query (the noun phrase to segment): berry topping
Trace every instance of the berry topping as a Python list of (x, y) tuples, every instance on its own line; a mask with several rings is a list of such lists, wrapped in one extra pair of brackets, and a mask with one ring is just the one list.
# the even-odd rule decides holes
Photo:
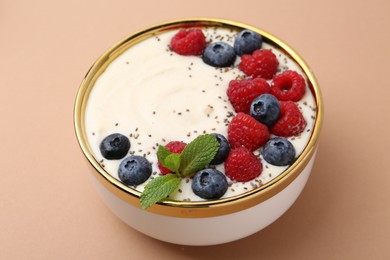
[(215, 156), (211, 162), (210, 161), (210, 165), (216, 165), (221, 163), (225, 161), (230, 151), (230, 146), (226, 138), (223, 135), (216, 133), (211, 134), (214, 135), (216, 138), (219, 144), (219, 147), (217, 152)]
[(306, 86), (305, 79), (298, 73), (294, 71), (288, 70), (280, 74), (275, 76), (271, 85), (271, 93), (276, 96), (279, 100), (284, 101), (292, 101), (296, 102), (300, 100), (304, 95), (306, 90)]
[(240, 55), (247, 54), (251, 54), (256, 50), (261, 48), (262, 44), (262, 36), (259, 34), (253, 31), (249, 30), (242, 30), (238, 35), (235, 40), (234, 45), (234, 49), (237, 55), (242, 56)]
[(259, 158), (254, 155), (251, 151), (244, 147), (240, 147), (232, 150), (229, 155), (225, 162), (225, 172), (228, 177), (233, 180), (241, 182), (246, 182), (251, 180), (257, 177), (261, 174), (262, 170), (262, 164)]
[(270, 127), (270, 132), (275, 135), (280, 136), (286, 137), (298, 135), (303, 131), (307, 124), (301, 112), (298, 107), (294, 102), (290, 101), (281, 101), (280, 103), (281, 107), (280, 116), (278, 121), (274, 125)]
[(201, 55), (206, 47), (206, 41), (205, 37), (203, 33), (200, 29), (192, 29), (184, 30), (184, 29), (177, 32), (171, 40), (170, 44), (170, 48), (175, 52), (181, 55), (189, 56), (190, 55)]
[(276, 97), (270, 94), (263, 94), (253, 100), (253, 101), (250, 108), (250, 115), (255, 118), (255, 119), (261, 123), (265, 124), (266, 126), (270, 126), (272, 125), (278, 120), (280, 112), (280, 106), (279, 102), (276, 98)]
[(138, 156), (130, 156), (124, 159), (119, 166), (118, 173), (119, 178), (121, 181), (129, 186), (133, 186), (141, 184), (147, 180), (150, 176), (152, 172), (152, 167), (150, 163), (147, 159), (142, 156)]
[(103, 157), (107, 159), (121, 159), (126, 156), (126, 155), (130, 148), (130, 143), (129, 139), (125, 136), (121, 134), (117, 133), (114, 133), (104, 138), (100, 144), (100, 151)]
[(219, 171), (215, 169), (208, 168), (199, 171), (194, 175), (192, 185), (192, 189), (195, 194), (200, 197), (206, 199), (217, 199), (223, 196), (228, 188), (228, 184), (225, 175)]
[(232, 148), (237, 148), (243, 146), (252, 151), (257, 149), (264, 145), (269, 139), (269, 132), (267, 127), (254, 119), (254, 118), (246, 114), (242, 113), (238, 113), (232, 120), (228, 127), (228, 139), (230, 144)]
[(267, 79), (271, 79), (276, 74), (278, 66), (278, 61), (275, 55), (269, 50), (265, 49), (255, 50), (252, 55), (246, 54), (242, 55), (241, 60), (239, 67), (246, 75), (254, 77), (259, 77)]
[[(187, 144), (183, 142), (179, 141), (171, 141), (165, 145), (166, 149), (167, 147), (171, 153), (179, 154), (183, 151)], [(162, 174), (164, 175), (172, 172), (172, 171), (165, 167), (159, 162), (158, 161), (158, 166)]]
[(295, 149), (291, 142), (284, 138), (280, 137), (275, 137), (267, 142), (264, 147), (262, 153), (264, 160), (273, 165), (280, 166), (284, 166), (292, 164), (295, 158)]
[(236, 58), (236, 55), (234, 50), (233, 47), (226, 43), (222, 42), (217, 42), (209, 45), (205, 48), (202, 59), (207, 64), (214, 67), (227, 67), (231, 66), (234, 62)]
[(227, 94), (232, 105), (236, 113), (241, 112), (249, 114), (251, 104), (254, 99), (261, 94), (270, 93), (270, 87), (266, 80), (259, 78), (253, 79), (231, 80), (227, 90)]

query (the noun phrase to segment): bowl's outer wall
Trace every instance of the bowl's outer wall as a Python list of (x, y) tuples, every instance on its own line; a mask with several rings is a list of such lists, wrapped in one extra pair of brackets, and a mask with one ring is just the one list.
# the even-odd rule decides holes
[(295, 201), (302, 191), (310, 175), (316, 155), (315, 153), (307, 165), (298, 177), (283, 190), (274, 196), (253, 207), (237, 212), (230, 214), (213, 217), (197, 218), (182, 218), (160, 215), (136, 207), (122, 200), (113, 194), (92, 175), (93, 181), (102, 199), (113, 212), (117, 216), (131, 227), (147, 235), (160, 240), (172, 243), (185, 245), (200, 246), (222, 244), (243, 238), (259, 231), (278, 219)]

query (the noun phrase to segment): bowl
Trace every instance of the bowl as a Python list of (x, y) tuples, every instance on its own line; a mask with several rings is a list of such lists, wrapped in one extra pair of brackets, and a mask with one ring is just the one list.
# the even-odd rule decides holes
[[(301, 193), (310, 175), (315, 158), (323, 117), (323, 103), (319, 87), (316, 79), (306, 62), (288, 45), (276, 37), (261, 29), (245, 24), (233, 21), (209, 18), (190, 18), (170, 21), (153, 26), (130, 35), (105, 52), (92, 66), (82, 82), (76, 97), (74, 112), (74, 125), (77, 139), (87, 163), (92, 181), (96, 187), (99, 195), (112, 212), (131, 227), (151, 237), (171, 243), (196, 246), (222, 244), (243, 238), (259, 231), (278, 219), (291, 206)], [(104, 167), (93, 154), (87, 137), (85, 123), (85, 112), (87, 103), (91, 90), (99, 77), (116, 58), (125, 51), (145, 39), (157, 36), (165, 32), (189, 27), (222, 27), (237, 31), (248, 29), (260, 33), (263, 37), (263, 41), (276, 47), (295, 62), (306, 76), (309, 88), (313, 95), (316, 104), (315, 115), (315, 120), (310, 138), (302, 152), (291, 166), (270, 181), (256, 188), (235, 196), (215, 200), (203, 201), (184, 201), (164, 200), (159, 202), (147, 209), (142, 209), (140, 203), (141, 192), (127, 186), (107, 172)]]

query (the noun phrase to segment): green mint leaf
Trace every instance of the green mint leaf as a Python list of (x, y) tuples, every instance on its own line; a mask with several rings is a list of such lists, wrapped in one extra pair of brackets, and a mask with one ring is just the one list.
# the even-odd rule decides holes
[(156, 178), (147, 183), (143, 192), (141, 195), (140, 200), (142, 208), (145, 209), (160, 201), (165, 198), (170, 194), (176, 189), (177, 189), (182, 179), (181, 177), (175, 174), (169, 174)]
[(179, 169), (181, 160), (181, 158), (180, 154), (177, 154), (173, 153), (169, 155), (165, 158), (163, 165), (170, 170), (176, 173), (179, 173)]
[(210, 134), (204, 134), (206, 135), (201, 135), (196, 138), (185, 147), (181, 154), (181, 164), (179, 170), (183, 176), (188, 176), (202, 169), (209, 164), (216, 154), (219, 148), (219, 144), (215, 136)]
[(163, 164), (163, 161), (164, 163), (166, 157), (171, 154), (170, 150), (167, 147), (163, 146), (160, 145), (158, 148), (157, 153), (157, 157), (159, 162)]

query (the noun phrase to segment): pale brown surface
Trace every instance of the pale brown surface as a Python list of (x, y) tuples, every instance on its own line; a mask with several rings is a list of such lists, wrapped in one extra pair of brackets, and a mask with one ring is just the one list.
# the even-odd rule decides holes
[[(199, 0), (190, 5), (187, 1), (171, 1), (165, 4), (148, 1), (48, 1), (20, 1), (2, 0), (0, 4), (0, 134), (1, 181), (0, 194), (0, 259), (193, 259), (390, 259), (390, 174), (389, 167), (390, 128), (389, 115), (390, 87), (387, 79), (390, 67), (390, 5), (388, 1), (308, 1), (225, 1), (219, 4)], [(152, 239), (131, 229), (115, 217), (103, 204), (97, 195), (87, 174), (84, 160), (75, 139), (72, 122), (73, 102), (81, 80), (96, 58), (117, 41), (135, 31), (166, 20), (195, 16), (232, 19), (253, 25), (273, 33), (293, 46), (311, 66), (320, 83), (325, 101), (326, 114), (318, 156), (310, 179), (303, 193), (289, 211), (265, 230), (242, 240), (214, 247), (190, 247), (169, 244)]]

